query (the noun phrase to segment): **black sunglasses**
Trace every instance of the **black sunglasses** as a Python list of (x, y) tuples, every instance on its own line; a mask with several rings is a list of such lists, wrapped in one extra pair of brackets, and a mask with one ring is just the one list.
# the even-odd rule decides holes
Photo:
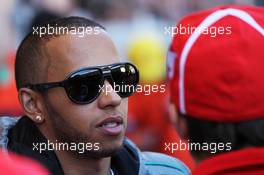
[(70, 100), (78, 104), (87, 104), (93, 102), (100, 94), (102, 88), (104, 84), (105, 79), (107, 79), (113, 88), (120, 97), (125, 98), (131, 96), (135, 90), (139, 81), (139, 73), (137, 69), (133, 64), (129, 63), (118, 63), (116, 64), (107, 65), (92, 67), (84, 68), (73, 72), (64, 80), (59, 82), (55, 82), (36, 84), (31, 84), (23, 86), (31, 89), (35, 91), (43, 92), (49, 89), (57, 87), (63, 87), (65, 90)]

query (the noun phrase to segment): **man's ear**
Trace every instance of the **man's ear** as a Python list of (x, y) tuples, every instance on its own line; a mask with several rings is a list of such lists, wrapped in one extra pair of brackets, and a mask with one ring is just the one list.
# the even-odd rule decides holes
[(186, 119), (182, 116), (179, 116), (176, 108), (175, 104), (171, 102), (169, 105), (169, 114), (170, 118), (177, 130), (181, 138), (187, 140), (188, 138), (188, 130), (187, 123)]
[(44, 122), (43, 110), (41, 102), (41, 96), (37, 93), (30, 89), (26, 88), (20, 88), (18, 94), (20, 103), (24, 112), (30, 119), (36, 123), (40, 123), (39, 124)]

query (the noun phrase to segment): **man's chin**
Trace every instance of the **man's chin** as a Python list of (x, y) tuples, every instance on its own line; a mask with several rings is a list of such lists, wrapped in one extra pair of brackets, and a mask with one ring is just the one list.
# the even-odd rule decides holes
[(101, 155), (103, 157), (107, 157), (111, 156), (116, 153), (116, 151), (120, 150), (123, 146), (123, 139), (120, 138), (115, 140), (109, 141), (106, 142), (106, 141), (99, 146), (100, 147), (98, 151), (94, 151), (98, 154), (96, 155)]
[(108, 147), (106, 146), (102, 147), (101, 146), (99, 150), (85, 151), (81, 153), (75, 152), (77, 155), (78, 153), (78, 157), (84, 158), (88, 158), (99, 159), (113, 156), (117, 152), (121, 149), (122, 149), (123, 145), (121, 143), (121, 145)]

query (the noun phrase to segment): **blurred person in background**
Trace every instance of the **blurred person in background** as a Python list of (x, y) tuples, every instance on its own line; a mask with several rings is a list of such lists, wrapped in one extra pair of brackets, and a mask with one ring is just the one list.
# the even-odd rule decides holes
[(0, 36), (1, 40), (0, 45), (0, 65), (2, 65), (4, 63), (7, 56), (7, 53), (10, 47), (12, 47), (12, 43), (14, 39), (12, 33), (13, 35), (13, 31), (10, 18), (12, 9), (14, 4), (14, 0), (10, 0), (10, 1), (3, 2), (0, 7), (0, 22), (1, 20)]
[(5, 115), (7, 115), (18, 116), (22, 114), (22, 109), (19, 104), (18, 95), (15, 84), (14, 68), (14, 64), (15, 58), (14, 53), (9, 53), (4, 61), (0, 66), (0, 116)]
[[(175, 35), (172, 42), (168, 59), (168, 74), (170, 79), (171, 103), (170, 109), (176, 124), (180, 131), (182, 137), (189, 140), (188, 146), (198, 166), (192, 175), (264, 175), (264, 169), (264, 83), (263, 78), (264, 54), (263, 50), (264, 40), (264, 8), (249, 6), (231, 6), (222, 6), (191, 14), (185, 17), (178, 23), (177, 27), (183, 26), (187, 28), (189, 26), (195, 27), (201, 29), (195, 32), (179, 34)], [(212, 36), (209, 30), (214, 31), (210, 29), (220, 29), (216, 35)], [(227, 30), (229, 28), (231, 32)]]
[[(140, 74), (140, 85), (143, 87), (148, 87), (145, 92), (137, 92), (129, 99), (128, 122), (127, 136), (131, 139), (143, 150), (161, 152), (176, 157), (184, 162), (190, 169), (194, 169), (194, 163), (188, 151), (184, 150), (180, 151), (180, 150), (174, 152), (164, 151), (164, 143), (170, 143), (179, 142), (180, 139), (178, 134), (169, 119), (168, 112), (169, 96), (166, 82), (165, 57), (165, 48), (163, 42), (154, 34), (147, 34), (137, 34), (128, 46), (128, 58), (139, 68)], [(153, 92), (151, 89), (152, 85), (158, 87), (158, 91)]]
[(12, 13), (12, 18), (13, 26), (17, 29), (15, 30), (16, 34), (16, 41), (17, 45), (19, 44), (26, 34), (30, 32), (32, 30), (32, 26), (39, 24), (54, 18), (71, 16), (75, 16), (90, 17), (92, 16), (90, 12), (81, 8), (79, 0), (55, 0), (57, 1), (49, 0), (15, 0), (15, 1)]
[(0, 174), (3, 175), (50, 175), (48, 171), (46, 169), (36, 162), (30, 159), (10, 153), (9, 152), (7, 156), (7, 153), (0, 149)]
[(7, 1), (1, 5), (0, 8), (0, 22), (1, 20), (0, 36), (1, 40), (0, 45), (0, 116), (3, 115), (15, 115), (13, 116), (19, 115), (22, 113), (17, 96), (18, 96), (15, 86), (14, 69), (14, 53), (11, 48), (13, 48), (14, 42), (15, 36), (14, 38), (13, 32), (15, 31), (12, 27), (11, 21), (10, 18), (12, 9), (14, 2), (15, 1)]

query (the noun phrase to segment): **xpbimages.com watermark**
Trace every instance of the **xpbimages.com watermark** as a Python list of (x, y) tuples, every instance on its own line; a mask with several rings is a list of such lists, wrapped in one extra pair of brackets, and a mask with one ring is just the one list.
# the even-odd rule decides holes
[(55, 142), (51, 142), (49, 139), (46, 143), (42, 142), (43, 143), (32, 143), (32, 149), (33, 151), (37, 151), (40, 153), (44, 152), (45, 151), (55, 151), (53, 150), (60, 151), (74, 151), (82, 154), (83, 153), (87, 151), (99, 151), (100, 149), (100, 143), (93, 143), (87, 142), (85, 143), (81, 142), (77, 143), (73, 142), (69, 143), (58, 142), (57, 139)]
[(106, 94), (111, 93), (113, 91), (117, 92), (115, 93), (122, 92), (132, 92), (143, 93), (145, 95), (150, 95), (152, 93), (165, 93), (166, 89), (166, 85), (164, 84), (157, 85), (153, 84), (151, 85), (149, 84), (133, 86), (135, 85), (122, 85), (116, 84), (114, 81), (113, 85), (107, 85), (99, 86), (99, 92), (102, 92)]
[(231, 142), (223, 143), (212, 143), (214, 142), (209, 143), (205, 142), (201, 143), (194, 143), (189, 142), (189, 139), (187, 142), (180, 140), (180, 142), (179, 143), (165, 142), (164, 145), (164, 149), (165, 151), (173, 153), (180, 150), (181, 151), (185, 150), (192, 151), (211, 152), (209, 153), (214, 154), (218, 152), (229, 151), (231, 151), (232, 147), (232, 143)]
[(83, 37), (86, 35), (92, 35), (92, 34), (96, 35), (100, 34), (100, 32), (104, 31), (99, 27), (94, 27), (90, 26), (82, 27), (83, 26), (77, 27), (73, 26), (69, 27), (63, 26), (57, 26), (57, 23), (55, 26), (51, 26), (49, 23), (47, 26), (44, 26), (32, 27), (33, 31), (33, 35), (37, 35), (37, 36), (41, 37), (45, 35), (66, 35), (70, 34), (72, 35), (76, 35), (79, 37)]
[(165, 35), (169, 35), (173, 37), (173, 36), (178, 35), (190, 35), (194, 33), (198, 32), (202, 34), (207, 35), (213, 38), (217, 36), (218, 35), (231, 35), (232, 33), (232, 27), (230, 26), (213, 26), (204, 28), (192, 26), (190, 24), (186, 25), (179, 24), (178, 26), (165, 26), (164, 29), (164, 33)]

